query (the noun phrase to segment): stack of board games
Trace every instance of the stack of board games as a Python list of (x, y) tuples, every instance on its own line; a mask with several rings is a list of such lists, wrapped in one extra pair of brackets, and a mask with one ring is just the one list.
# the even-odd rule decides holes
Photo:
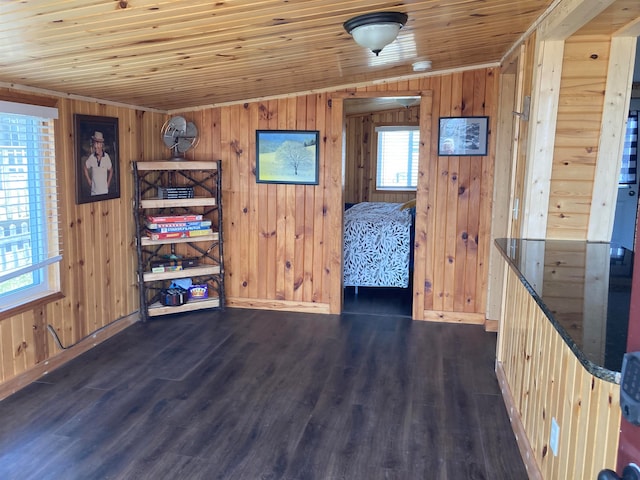
[(183, 238), (196, 237), (212, 234), (211, 224), (210, 220), (203, 219), (202, 215), (196, 214), (187, 214), (183, 215), (157, 216), (147, 216), (146, 223), (146, 230), (148, 237), (152, 240), (159, 240)]

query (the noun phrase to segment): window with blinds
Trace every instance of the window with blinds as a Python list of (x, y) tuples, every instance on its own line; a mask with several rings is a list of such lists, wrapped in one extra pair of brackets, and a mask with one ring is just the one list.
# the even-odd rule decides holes
[(60, 248), (55, 164), (54, 120), (57, 116), (57, 109), (0, 101), (0, 311), (7, 310), (59, 290), (59, 268), (58, 263), (61, 259)]
[(420, 137), (419, 126), (377, 126), (376, 130), (377, 138), (377, 165), (376, 186), (377, 190), (416, 190), (417, 185), (419, 158), (419, 147)]
[(637, 156), (638, 134), (638, 111), (631, 111), (628, 117), (624, 143), (621, 167), (619, 178), (619, 185), (635, 185), (637, 178)]

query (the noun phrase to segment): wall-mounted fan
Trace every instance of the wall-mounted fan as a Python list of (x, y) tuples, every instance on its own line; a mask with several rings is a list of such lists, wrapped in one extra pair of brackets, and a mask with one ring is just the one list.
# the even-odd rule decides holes
[(194, 123), (188, 121), (184, 118), (180, 116), (174, 116), (165, 123), (162, 129), (162, 138), (165, 145), (171, 149), (172, 155), (172, 159), (176, 160), (180, 160), (184, 159), (185, 153), (190, 149), (196, 147), (198, 140), (198, 133), (197, 128)]

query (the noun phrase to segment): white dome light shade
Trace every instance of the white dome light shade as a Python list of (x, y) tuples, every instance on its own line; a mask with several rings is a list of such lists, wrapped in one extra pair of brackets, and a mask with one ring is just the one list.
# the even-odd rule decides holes
[(395, 40), (400, 29), (401, 25), (394, 23), (384, 23), (386, 24), (366, 25), (354, 28), (351, 33), (356, 43), (371, 50), (378, 55), (383, 48)]
[(428, 60), (423, 60), (425, 61), (417, 61), (412, 64), (413, 70), (418, 72), (419, 71), (425, 71), (430, 69), (432, 65), (432, 62)]
[(346, 31), (353, 36), (354, 40), (360, 45), (370, 49), (377, 56), (384, 47), (395, 40), (399, 31), (404, 25), (409, 17), (406, 14), (398, 12), (380, 12), (375, 13), (366, 14), (350, 19), (343, 24)]

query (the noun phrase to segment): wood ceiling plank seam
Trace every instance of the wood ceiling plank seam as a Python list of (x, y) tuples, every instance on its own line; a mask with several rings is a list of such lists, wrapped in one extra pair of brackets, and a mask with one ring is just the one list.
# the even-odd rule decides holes
[[(236, 30), (227, 25), (218, 30), (212, 30), (209, 23), (197, 28), (192, 26), (172, 24), (165, 29), (157, 25), (142, 26), (138, 29), (120, 30), (108, 29), (106, 34), (89, 29), (86, 25), (62, 34), (51, 28), (44, 29), (40, 27), (34, 28), (34, 39), (28, 38), (28, 30), (22, 29), (18, 32), (3, 29), (0, 37), (15, 42), (16, 38), (21, 39), (27, 44), (46, 50), (49, 46), (63, 42), (67, 49), (79, 47), (86, 50), (87, 45), (71, 43), (80, 36), (92, 38), (91, 48), (109, 48), (116, 49), (126, 46), (131, 46), (132, 41), (140, 46), (157, 45), (164, 42), (169, 44), (182, 43), (190, 43), (195, 40), (202, 44), (231, 42), (236, 43), (240, 41), (244, 44), (278, 43), (295, 38), (304, 30), (305, 43), (313, 44), (312, 39), (316, 37), (326, 38), (333, 36), (346, 39), (351, 38), (337, 23), (319, 27), (308, 28), (301, 22), (285, 25), (254, 26), (253, 34), (249, 37), (246, 33), (250, 26), (242, 25)], [(526, 28), (529, 18), (515, 23), (507, 18), (500, 22), (492, 21), (491, 25), (481, 22), (451, 26), (449, 35), (445, 32), (439, 37), (456, 39), (460, 35), (477, 38), (479, 28), (505, 30)], [(429, 35), (420, 32), (437, 31), (436, 24), (431, 28), (427, 22), (422, 31), (402, 30), (398, 38), (408, 37), (429, 40)], [(518, 36), (518, 31), (507, 36)], [(128, 39), (124, 43), (123, 38)]]
[[(75, 78), (91, 77), (97, 74), (108, 74), (103, 67), (96, 66), (80, 69), (74, 64), (57, 64), (49, 62), (42, 62), (23, 72), (32, 71), (36, 74), (38, 70), (44, 72), (40, 78), (60, 76), (65, 79), (72, 73), (78, 76)], [(129, 72), (136, 72), (138, 76), (143, 76), (161, 71), (173, 71), (172, 75), (176, 75), (175, 70), (168, 68), (157, 68), (157, 63), (148, 58), (141, 59), (137, 66), (122, 64), (107, 69), (118, 68), (107, 75), (119, 74), (123, 75)], [(229, 73), (240, 76), (245, 76), (256, 70), (262, 77), (268, 72), (262, 67), (268, 67), (275, 59), (268, 60), (255, 64), (248, 62), (235, 62), (231, 65), (226, 67)], [(291, 57), (298, 62), (282, 66), (276, 73), (293, 69), (300, 69), (309, 72), (326, 72), (328, 68), (333, 68), (333, 59), (329, 58), (329, 62), (315, 62), (316, 66), (312, 69), (305, 68), (309, 59), (304, 55)], [(220, 65), (212, 63), (207, 63), (197, 69), (202, 74), (209, 72), (213, 74)], [(376, 73), (382, 73), (401, 66), (391, 64), (388, 68), (378, 69)], [(180, 66), (185, 76), (194, 70), (190, 67)], [(2, 73), (9, 75), (14, 71), (14, 67), (6, 67)], [(158, 66), (171, 66), (171, 62), (164, 62)], [(149, 65), (149, 70), (141, 72), (141, 67)], [(57, 70), (54, 73), (54, 66)], [(402, 67), (406, 72), (406, 67)], [(371, 72), (367, 68), (366, 72)], [(108, 80), (107, 76), (104, 80)]]
[[(132, 9), (122, 10), (111, 10), (95, 15), (95, 21), (90, 21), (86, 16), (77, 16), (78, 9), (70, 10), (66, 19), (61, 19), (58, 12), (48, 14), (56, 17), (47, 22), (47, 14), (39, 14), (36, 26), (41, 36), (50, 31), (54, 36), (62, 29), (76, 29), (84, 33), (94, 25), (99, 27), (94, 33), (113, 32), (113, 35), (130, 34), (133, 26), (139, 26), (144, 29), (151, 27), (161, 33), (163, 25), (167, 25), (174, 29), (183, 31), (194, 25), (204, 24), (211, 29), (211, 18), (226, 22), (220, 27), (228, 30), (236, 25), (243, 30), (264, 26), (273, 26), (274, 14), (279, 18), (288, 18), (281, 15), (282, 7), (273, 8), (273, 15), (251, 8), (251, 23), (247, 23), (247, 11), (241, 11), (234, 15), (215, 14), (210, 18), (202, 18), (203, 14), (210, 15), (211, 4), (206, 3), (188, 10), (187, 7), (175, 8), (169, 11), (152, 11), (136, 8), (134, 13), (127, 13)], [(473, 15), (468, 15), (468, 6), (463, 6), (458, 12), (449, 5), (442, 7), (445, 11), (444, 16), (456, 18), (458, 14), (464, 14), (458, 22), (469, 21), (471, 25), (460, 24), (461, 27), (468, 27), (481, 22), (483, 17), (490, 17), (494, 11), (507, 18), (528, 18), (524, 23), (530, 23), (529, 17), (534, 18), (537, 13), (536, 8), (525, 9), (519, 8), (510, 9), (503, 3), (476, 8)], [(335, 17), (349, 17), (336, 12), (333, 5), (342, 5), (338, 2), (327, 6), (325, 1), (316, 7), (305, 9), (303, 5), (296, 6), (296, 15), (288, 17), (289, 21), (280, 23), (274, 26), (293, 27), (300, 23), (300, 18), (311, 20), (321, 19), (330, 24)], [(411, 12), (411, 18), (423, 22), (430, 22), (434, 25), (440, 25), (442, 20), (433, 9), (416, 10)], [(185, 11), (189, 12), (177, 17), (174, 12)], [(192, 20), (178, 22), (182, 17), (194, 18)], [(41, 28), (43, 23), (49, 27), (44, 33)], [(340, 18), (334, 23), (340, 25), (345, 19)], [(114, 16), (117, 22), (110, 21), (109, 15)], [(95, 8), (95, 5), (88, 5), (85, 9)], [(19, 23), (16, 19), (12, 19), (13, 23)], [(510, 2), (516, 5), (523, 2)], [(255, 20), (265, 18), (264, 22)], [(180, 6), (188, 2), (179, 2)], [(309, 9), (312, 13), (305, 13)], [(126, 18), (122, 18), (125, 11)], [(424, 18), (420, 15), (424, 11)], [(150, 17), (147, 21), (144, 17)], [(410, 23), (406, 28), (410, 28)]]
[[(162, 71), (139, 78), (148, 82), (152, 77), (158, 80), (176, 78), (171, 71), (161, 72)], [(357, 78), (361, 78), (365, 81), (375, 78), (368, 75), (357, 75), (352, 75), (340, 77), (343, 82), (343, 85), (352, 84), (348, 80)], [(385, 71), (389, 76), (394, 77), (406, 75), (407, 73), (403, 66)], [(183, 87), (191, 82), (196, 85), (201, 84), (201, 79), (197, 76), (188, 76), (183, 80), (188, 83), (182, 84)], [(268, 78), (281, 79), (286, 79), (291, 77), (286, 73), (276, 72)], [(237, 79), (226, 78), (219, 81), (219, 84), (224, 84), (237, 85)], [(121, 79), (114, 79), (113, 81), (105, 82), (105, 85), (114, 84), (114, 87), (122, 89)], [(75, 82), (69, 81), (64, 83), (67, 85), (72, 85), (76, 84), (83, 85), (83, 81)], [(254, 79), (264, 81), (266, 76), (258, 77)], [(247, 81), (252, 78), (246, 75), (242, 80)], [(133, 79), (128, 79), (132, 83), (131, 87), (133, 87)], [(325, 80), (330, 84), (333, 83), (329, 80)], [(468, 68), (473, 68), (473, 65)]]
[[(161, 41), (153, 42), (136, 39), (128, 36), (126, 41), (116, 45), (113, 39), (108, 38), (100, 39), (92, 39), (92, 49), (76, 44), (59, 46), (51, 44), (31, 45), (37, 52), (24, 52), (23, 57), (30, 59), (34, 57), (49, 56), (53, 54), (66, 55), (71, 54), (91, 56), (100, 55), (104, 52), (109, 52), (111, 57), (116, 52), (125, 51), (132, 55), (139, 52), (156, 51), (160, 48), (166, 50), (170, 48), (179, 53), (196, 48), (203, 48), (209, 51), (214, 47), (216, 51), (227, 50), (235, 52), (240, 48), (253, 48), (259, 51), (266, 51), (270, 49), (275, 52), (279, 51), (272, 47), (291, 44), (292, 38), (269, 34), (265, 37), (257, 37), (245, 40), (241, 40), (233, 36), (228, 39), (198, 35), (189, 37), (185, 36), (173, 38), (165, 38)], [(312, 51), (318, 50), (318, 40), (327, 39), (323, 31), (317, 34), (307, 33), (304, 41), (296, 41), (289, 49), (299, 48), (302, 44)], [(333, 45), (345, 45), (350, 38), (342, 34), (333, 41)], [(0, 52), (11, 53), (11, 47), (5, 44), (5, 48), (0, 48)]]
[[(166, 40), (167, 42), (184, 41), (188, 42), (193, 40), (193, 36), (195, 35), (198, 37), (198, 41), (201, 42), (205, 41), (208, 37), (203, 38), (199, 31), (197, 31), (191, 34), (193, 35), (185, 36), (183, 35), (179, 38), (170, 40)], [(109, 47), (114, 48), (112, 36), (108, 36), (104, 40), (105, 42), (109, 42)], [(161, 32), (153, 31), (153, 37), (157, 37), (159, 33), (171, 34), (174, 32)], [(220, 39), (215, 36), (212, 36), (212, 40), (219, 44)], [(267, 38), (273, 38), (274, 36), (271, 32), (267, 32)], [(176, 31), (176, 33), (183, 33), (185, 29), (181, 28), (181, 29)], [(319, 31), (319, 35), (323, 35), (326, 33), (325, 30)], [(231, 40), (236, 44), (238, 40), (237, 37)], [(129, 36), (133, 33), (130, 29), (127, 33), (127, 36)], [(473, 36), (474, 38), (478, 35), (475, 32)], [(113, 36), (122, 36), (119, 34), (115, 34)], [(308, 30), (304, 32), (308, 36)], [(42, 45), (41, 47), (46, 49), (46, 46)], [(232, 34), (226, 34), (232, 36), (235, 34), (231, 33)], [(130, 42), (126, 45), (130, 47)], [(330, 27), (330, 30), (333, 30), (333, 27)], [(260, 39), (263, 37), (255, 37)], [(513, 21), (509, 22), (513, 24)]]
[(138, 21), (130, 22), (125, 22), (119, 19), (117, 28), (107, 22), (102, 18), (97, 21), (95, 25), (81, 21), (70, 24), (61, 23), (56, 25), (40, 24), (32, 24), (28, 29), (15, 27), (6, 30), (12, 35), (18, 32), (24, 34), (32, 31), (36, 33), (39, 40), (64, 39), (68, 37), (74, 38), (79, 34), (85, 34), (89, 33), (102, 37), (117, 38), (125, 34), (157, 37), (165, 35), (185, 36), (185, 32), (194, 35), (217, 33), (230, 36), (237, 35), (245, 36), (247, 31), (258, 31), (266, 29), (275, 29), (285, 34), (306, 31), (307, 23), (325, 30), (335, 30), (347, 34), (342, 28), (342, 21), (327, 16), (326, 11), (321, 18), (325, 21), (318, 25), (316, 16), (308, 17), (297, 17), (289, 22), (275, 23), (273, 21), (257, 22), (255, 15), (249, 23), (245, 15), (232, 22), (227, 19), (222, 22), (212, 23), (210, 18), (204, 18), (200, 15), (194, 15), (194, 19), (179, 21), (175, 18), (170, 18), (163, 21), (153, 21), (142, 23)]
[[(38, 55), (21, 60), (9, 61), (11, 57), (2, 59), (3, 65), (27, 65), (35, 59), (42, 58), (54, 62), (68, 62), (82, 60), (87, 62), (98, 61), (115, 61), (122, 62), (128, 59), (137, 59), (144, 55), (160, 58), (166, 58), (170, 56), (183, 57), (188, 54), (192, 57), (205, 55), (220, 58), (226, 55), (232, 58), (239, 58), (248, 57), (257, 53), (259, 59), (263, 57), (280, 57), (293, 54), (301, 56), (306, 55), (337, 54), (341, 53), (355, 61), (363, 58), (370, 59), (367, 52), (353, 46), (344, 39), (339, 39), (332, 45), (326, 45), (320, 49), (302, 47), (298, 44), (287, 41), (280, 46), (277, 42), (257, 43), (220, 42), (214, 45), (203, 43), (190, 46), (181, 42), (168, 42), (162, 45), (126, 45), (116, 48), (106, 48), (82, 52), (71, 52), (52, 46), (39, 52)], [(453, 51), (450, 49), (474, 46), (489, 51), (499, 52), (516, 37), (505, 37), (498, 39), (493, 38), (493, 45), (478, 45), (473, 35), (459, 36), (448, 43), (449, 49), (439, 52), (435, 49), (427, 49), (430, 55)], [(396, 48), (397, 52), (396, 58), (409, 58), (416, 55), (401, 48)], [(385, 53), (381, 60), (391, 58), (392, 52)]]
[[(179, 108), (205, 101), (212, 104), (329, 88), (335, 86), (379, 81), (383, 78), (407, 77), (413, 74), (409, 63), (416, 58), (429, 58), (435, 67), (430, 74), (500, 61), (504, 53), (551, 2), (536, 0), (478, 2), (474, 0), (409, 2), (401, 7), (411, 17), (398, 39), (415, 41), (415, 51), (385, 52), (390, 63), (384, 66), (371, 66), (371, 53), (356, 45), (340, 25), (344, 19), (368, 11), (398, 9), (392, 2), (347, 1), (343, 2), (304, 1), (294, 9), (280, 0), (236, 0), (217, 6), (205, 1), (162, 1), (137, 0), (129, 9), (118, 9), (117, 3), (100, 0), (48, 1), (39, 5), (15, 9), (0, 18), (0, 25), (10, 17), (13, 21), (0, 30), (0, 39), (25, 40), (19, 53), (0, 47), (0, 79), (43, 89), (130, 103), (130, 99), (139, 99), (161, 109), (169, 105)], [(90, 42), (77, 40), (77, 35), (95, 34)], [(435, 40), (446, 43), (446, 49), (434, 46)], [(203, 77), (214, 86), (203, 85)]]
[[(160, 86), (166, 86), (166, 81), (175, 80), (175, 77), (169, 72), (165, 74), (158, 73), (141, 79), (141, 81), (129, 85), (129, 92), (133, 91), (137, 88), (141, 88), (144, 92), (153, 84)], [(187, 78), (182, 82), (175, 85), (182, 91), (186, 91), (191, 85), (211, 91), (211, 86), (203, 86), (200, 78), (195, 78), (191, 80)], [(287, 84), (307, 84), (307, 79), (295, 79), (285, 74), (271, 76), (268, 80), (276, 82), (284, 82)], [(101, 83), (107, 91), (110, 85), (114, 94), (122, 91), (122, 82), (128, 79), (115, 79), (109, 82)], [(223, 82), (219, 82), (215, 88), (219, 91), (227, 86), (233, 90), (238, 90), (238, 80), (234, 80), (228, 79)], [(81, 81), (64, 83), (69, 87), (77, 86), (79, 88), (91, 90), (92, 86), (97, 85), (92, 83), (88, 84)], [(355, 82), (349, 80), (355, 80), (362, 77), (363, 81), (368, 81), (366, 77), (351, 76), (347, 78), (343, 78), (344, 84), (350, 84)], [(242, 81), (249, 83), (263, 83), (258, 76), (257, 79), (247, 78)], [(402, 71), (392, 72), (388, 74), (395, 77), (400, 77), (406, 72)], [(322, 85), (328, 87), (334, 84), (328, 80), (322, 83), (318, 83), (318, 88)]]
[[(273, 24), (284, 25), (295, 23), (300, 17), (325, 20), (327, 22), (336, 17), (340, 25), (353, 15), (359, 13), (360, 8), (344, 8), (345, 2), (333, 2), (329, 4), (320, 0), (296, 5), (295, 10), (281, 2), (261, 2), (270, 6), (258, 9), (255, 2), (250, 2), (241, 8), (226, 3), (219, 10), (208, 1), (199, 3), (182, 1), (168, 3), (169, 8), (159, 7), (155, 1), (150, 8), (136, 6), (127, 9), (115, 8), (101, 1), (93, 3), (76, 2), (74, 7), (67, 3), (64, 9), (37, 12), (38, 25), (45, 24), (62, 28), (89, 27), (95, 24), (106, 31), (121, 30), (127, 31), (133, 24), (141, 26), (170, 24), (175, 25), (179, 20), (187, 18), (199, 23), (226, 22), (225, 28), (232, 21), (242, 28)], [(25, 16), (9, 12), (5, 15), (8, 21), (15, 22), (32, 20), (33, 12), (25, 10)], [(83, 14), (90, 11), (89, 15)]]

